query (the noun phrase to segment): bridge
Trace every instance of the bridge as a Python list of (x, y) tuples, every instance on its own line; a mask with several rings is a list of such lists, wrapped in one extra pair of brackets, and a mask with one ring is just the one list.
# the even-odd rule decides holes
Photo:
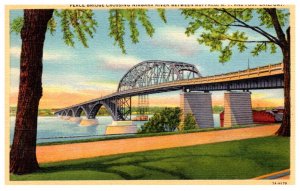
[[(283, 64), (281, 63), (218, 75), (203, 77), (194, 65), (182, 62), (153, 60), (149, 60), (140, 63), (131, 68), (120, 80), (117, 91), (111, 94), (67, 107), (56, 111), (55, 115), (75, 117), (80, 117), (83, 111), (88, 119), (95, 119), (97, 113), (103, 105), (115, 121), (131, 120), (131, 97), (171, 91), (182, 90), (180, 102), (180, 106), (184, 115), (188, 113), (194, 114), (197, 124), (201, 127), (213, 127), (212, 101), (210, 91), (215, 91), (226, 90), (224, 97), (224, 126), (241, 125), (253, 123), (251, 103), (251, 94), (248, 90), (259, 89), (268, 89), (283, 88)], [(239, 91), (231, 91), (233, 90), (241, 90)]]

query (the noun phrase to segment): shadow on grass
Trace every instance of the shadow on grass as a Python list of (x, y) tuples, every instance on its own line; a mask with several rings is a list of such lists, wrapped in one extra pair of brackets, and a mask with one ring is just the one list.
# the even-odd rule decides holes
[(84, 159), (44, 164), (41, 165), (41, 169), (37, 172), (32, 174), (19, 176), (11, 175), (11, 180), (108, 180), (115, 179), (136, 180), (143, 179), (141, 180), (188, 179), (246, 179), (273, 172), (289, 168), (289, 139), (281, 137), (267, 137), (211, 144), (176, 148), (142, 152)]
[[(115, 156), (113, 159), (109, 158), (105, 160), (101, 160), (101, 157), (97, 158), (93, 158), (94, 160), (82, 162), (76, 162), (75, 160), (73, 164), (62, 164), (51, 166), (46, 166), (41, 168), (37, 173), (53, 173), (65, 171), (83, 171), (87, 170), (103, 172), (116, 174), (124, 179), (131, 180), (140, 179), (146, 176), (145, 174), (137, 176), (120, 170), (116, 170), (116, 169), (128, 166), (133, 166), (140, 169), (145, 172), (149, 171), (158, 173), (157, 172), (168, 175), (177, 179), (191, 179), (178, 171), (164, 169), (164, 168), (142, 165), (150, 160), (152, 164), (153, 163), (157, 163), (162, 162), (165, 160), (176, 160), (177, 157), (185, 158), (196, 157), (203, 157), (203, 155), (181, 155), (166, 157), (162, 156), (154, 158), (147, 153), (149, 155), (143, 156), (138, 156), (130, 155), (126, 156), (120, 155), (122, 156)], [(119, 162), (113, 162), (117, 160)], [(219, 156), (213, 156), (216, 157), (221, 157)]]

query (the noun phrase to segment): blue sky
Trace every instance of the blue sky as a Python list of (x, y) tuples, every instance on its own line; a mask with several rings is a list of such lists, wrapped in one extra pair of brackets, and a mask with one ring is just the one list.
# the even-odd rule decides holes
[[(163, 23), (155, 10), (150, 10), (148, 14), (155, 30), (155, 34), (152, 38), (148, 37), (142, 25), (138, 24), (140, 35), (138, 44), (132, 44), (130, 38), (128, 27), (126, 29), (125, 42), (127, 54), (123, 55), (120, 49), (109, 36), (108, 10), (95, 10), (96, 19), (99, 25), (93, 39), (88, 40), (89, 48), (84, 48), (77, 40), (75, 44), (75, 48), (66, 46), (63, 41), (61, 29), (59, 25), (53, 36), (48, 32), (46, 36), (43, 61), (44, 65), (43, 78), (44, 95), (41, 101), (43, 107), (61, 107), (78, 102), (101, 96), (115, 91), (119, 81), (129, 68), (145, 60), (172, 60), (195, 64), (203, 76), (218, 74), (247, 69), (249, 58), (250, 67), (256, 67), (281, 62), (282, 58), (280, 50), (274, 54), (270, 54), (270, 52), (262, 52), (260, 56), (254, 58), (251, 54), (252, 47), (250, 46), (243, 54), (234, 49), (232, 59), (228, 62), (223, 64), (219, 63), (218, 59), (219, 53), (215, 52), (210, 52), (209, 48), (198, 44), (196, 38), (200, 35), (201, 31), (191, 37), (187, 37), (184, 33), (189, 21), (184, 19), (179, 10), (171, 9), (173, 10), (166, 10), (167, 24)], [(11, 104), (15, 105), (18, 88), (19, 59), (21, 43), (20, 36), (12, 33), (10, 41), (11, 45), (10, 53), (11, 57)], [(271, 99), (282, 100), (283, 94), (283, 90), (268, 90), (268, 92), (264, 91), (254, 91), (254, 95), (263, 99)], [(179, 92), (173, 92), (160, 94), (150, 96), (150, 100), (161, 100), (163, 102), (171, 96), (178, 100)], [(248, 35), (250, 40), (263, 40), (262, 37), (251, 31), (245, 31)], [(10, 17), (11, 21), (15, 18), (22, 15), (24, 11), (10, 11)], [(78, 99), (58, 100), (56, 96), (68, 97), (66, 96), (75, 97)], [(215, 99), (222, 99), (223, 92), (215, 92)], [(257, 19), (253, 19), (252, 24), (257, 24)], [(268, 30), (273, 33), (274, 31)]]

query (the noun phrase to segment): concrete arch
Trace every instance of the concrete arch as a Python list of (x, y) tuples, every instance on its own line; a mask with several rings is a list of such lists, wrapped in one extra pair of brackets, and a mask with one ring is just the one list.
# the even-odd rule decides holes
[(67, 113), (68, 114), (66, 115), (71, 117), (75, 116), (74, 113), (75, 112), (71, 109), (69, 109)]
[(81, 106), (77, 108), (75, 112), (75, 117), (81, 117), (82, 110), (85, 114), (87, 118), (88, 116), (88, 112)]
[(68, 113), (64, 110), (63, 112), (62, 110), (61, 116), (66, 116), (67, 114)]
[(112, 108), (104, 102), (100, 101), (101, 102), (96, 103), (93, 105), (91, 110), (89, 114), (89, 118), (95, 118), (98, 112), (103, 105), (109, 113), (111, 117), (115, 120), (117, 119), (117, 118), (113, 112)]
[(88, 116), (89, 119), (94, 118), (95, 118), (98, 112), (102, 105), (100, 102), (99, 103), (95, 103), (92, 107), (92, 108), (89, 113)]

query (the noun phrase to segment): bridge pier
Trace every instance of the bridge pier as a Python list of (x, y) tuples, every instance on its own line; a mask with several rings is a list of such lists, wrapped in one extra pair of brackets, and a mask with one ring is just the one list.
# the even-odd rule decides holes
[(238, 125), (244, 125), (253, 124), (253, 118), (251, 100), (251, 93), (249, 92), (225, 92), (224, 95), (224, 127), (230, 127)]
[(128, 134), (137, 133), (138, 130), (137, 125), (133, 124), (133, 121), (112, 121), (112, 124), (108, 125), (107, 124), (106, 133), (104, 134), (108, 135), (119, 134)]
[(80, 117), (70, 117), (69, 120), (70, 122), (79, 123), (81, 122), (82, 118)]
[(62, 116), (62, 119), (65, 120), (69, 120), (70, 118), (70, 116)]
[(95, 118), (93, 119), (82, 119), (79, 124), (79, 126), (95, 126), (99, 124), (98, 120)]
[(182, 118), (184, 121), (184, 117), (189, 113), (192, 113), (195, 117), (196, 122), (200, 128), (214, 127), (213, 115), (212, 108), (212, 102), (211, 93), (193, 92), (182, 92), (180, 96), (180, 106), (182, 110), (183, 114), (183, 118)]

